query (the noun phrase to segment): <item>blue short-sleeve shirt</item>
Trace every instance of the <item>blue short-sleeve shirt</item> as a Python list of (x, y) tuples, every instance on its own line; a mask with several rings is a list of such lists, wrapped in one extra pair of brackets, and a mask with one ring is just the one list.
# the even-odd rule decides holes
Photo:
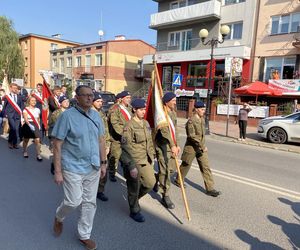
[[(64, 141), (62, 145), (61, 158), (62, 169), (70, 172), (82, 174), (87, 174), (91, 172), (93, 168), (99, 169), (100, 167), (99, 137), (104, 136), (105, 131), (103, 123), (98, 113), (91, 109), (86, 113), (95, 123), (95, 124), (76, 109), (77, 108), (72, 107), (60, 115), (53, 129), (51, 136)], [(81, 112), (85, 112), (82, 109)]]

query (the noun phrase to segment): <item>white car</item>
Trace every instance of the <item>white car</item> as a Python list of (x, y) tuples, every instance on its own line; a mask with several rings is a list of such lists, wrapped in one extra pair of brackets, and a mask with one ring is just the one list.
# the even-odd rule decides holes
[(298, 112), (285, 116), (274, 116), (263, 119), (259, 122), (258, 127), (258, 134), (262, 137), (269, 140), (270, 142), (275, 143), (279, 143), (279, 144), (287, 142), (300, 142), (300, 112)]

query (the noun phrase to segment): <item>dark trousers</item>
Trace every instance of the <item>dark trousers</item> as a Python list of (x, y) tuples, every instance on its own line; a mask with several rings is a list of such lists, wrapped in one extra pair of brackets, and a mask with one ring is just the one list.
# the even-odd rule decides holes
[(8, 117), (9, 127), (9, 132), (8, 143), (10, 143), (14, 145), (16, 145), (18, 141), (19, 133), (20, 123), (20, 119), (12, 118)]
[(245, 139), (246, 137), (246, 131), (247, 125), (247, 121), (241, 120), (239, 120), (239, 126), (240, 138)]

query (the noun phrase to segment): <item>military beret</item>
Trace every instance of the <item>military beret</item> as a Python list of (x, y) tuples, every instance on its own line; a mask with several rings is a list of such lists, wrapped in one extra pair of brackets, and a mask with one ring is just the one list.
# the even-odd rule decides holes
[(64, 96), (60, 96), (59, 99), (59, 100), (60, 105), (63, 101), (68, 100), (67, 96), (63, 95)]
[(135, 109), (145, 108), (146, 106), (146, 104), (144, 100), (142, 99), (134, 99), (131, 103), (132, 107)]
[(204, 108), (206, 105), (201, 101), (197, 101), (196, 103), (195, 101), (194, 107), (197, 108)]
[(119, 98), (123, 98), (127, 96), (130, 96), (131, 95), (129, 91), (121, 91), (123, 92), (119, 93)]
[(120, 99), (120, 93), (119, 93), (117, 94), (116, 95), (116, 99)]
[(165, 94), (162, 99), (163, 103), (166, 103), (172, 100), (172, 99), (176, 97), (176, 95), (172, 92), (169, 92), (165, 93)]
[(94, 92), (94, 97), (93, 101), (95, 101), (99, 99), (103, 99), (102, 98), (99, 92)]

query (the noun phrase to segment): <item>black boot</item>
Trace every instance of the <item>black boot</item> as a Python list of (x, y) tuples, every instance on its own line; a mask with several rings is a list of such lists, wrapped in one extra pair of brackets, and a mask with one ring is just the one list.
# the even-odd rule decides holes
[(174, 203), (172, 202), (169, 196), (163, 196), (162, 200), (161, 201), (162, 205), (167, 208), (170, 209), (174, 209), (175, 207)]

